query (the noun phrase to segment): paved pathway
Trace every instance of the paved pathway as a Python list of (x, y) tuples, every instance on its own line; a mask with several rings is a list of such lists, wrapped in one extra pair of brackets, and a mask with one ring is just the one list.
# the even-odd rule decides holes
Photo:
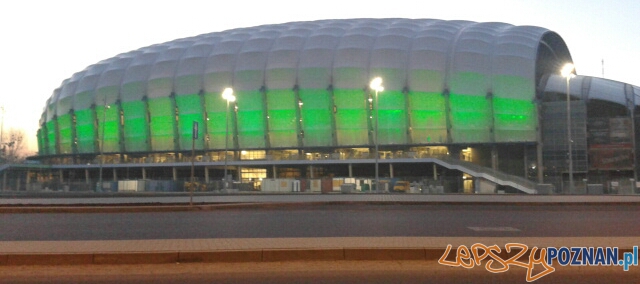
[[(193, 197), (193, 203), (272, 203), (323, 202), (442, 202), (465, 203), (574, 203), (640, 203), (640, 195), (499, 195), (461, 194), (431, 195), (409, 194), (248, 194), (226, 195), (202, 195), (198, 194)], [(18, 196), (0, 197), (0, 206), (5, 205), (82, 205), (145, 204), (185, 204), (190, 202), (190, 196), (163, 195), (151, 194), (146, 196), (122, 194), (105, 197), (82, 197), (66, 198), (64, 194), (56, 195), (49, 194), (44, 197), (22, 197)]]

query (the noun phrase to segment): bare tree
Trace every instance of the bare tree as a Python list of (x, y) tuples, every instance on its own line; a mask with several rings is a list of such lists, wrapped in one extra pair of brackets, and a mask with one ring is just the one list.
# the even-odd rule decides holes
[(20, 129), (15, 129), (11, 128), (8, 134), (4, 134), (4, 138), (8, 136), (9, 139), (3, 139), (2, 144), (0, 147), (0, 161), (6, 163), (18, 163), (23, 161), (25, 157), (25, 144), (26, 144), (24, 131)]

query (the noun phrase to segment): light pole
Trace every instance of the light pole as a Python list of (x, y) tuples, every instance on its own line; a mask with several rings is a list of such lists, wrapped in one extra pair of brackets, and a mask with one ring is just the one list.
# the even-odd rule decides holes
[(106, 115), (107, 109), (110, 109), (110, 107), (106, 102), (106, 98), (105, 96), (104, 103), (103, 113), (102, 124), (102, 133), (100, 143), (100, 156), (99, 179), (97, 190), (99, 192), (101, 192), (103, 187), (103, 174), (104, 154), (104, 140), (105, 132), (106, 124), (105, 126)]
[(570, 79), (575, 76), (573, 73), (574, 69), (574, 65), (572, 63), (568, 63), (563, 66), (561, 71), (561, 75), (566, 78), (566, 90), (567, 124), (567, 140), (568, 144), (569, 172), (569, 194), (572, 194), (574, 185), (573, 178), (573, 169), (572, 146), (571, 123), (570, 93)]
[(4, 117), (5, 111), (4, 106), (0, 106), (0, 112), (2, 120), (1, 124), (0, 125), (0, 144), (2, 144), (3, 140), (3, 135)]
[(375, 91), (375, 112), (376, 110), (375, 118), (376, 116), (375, 123), (374, 141), (375, 153), (375, 176), (376, 192), (380, 192), (379, 185), (379, 173), (378, 156), (379, 156), (378, 145), (378, 92), (381, 92), (385, 89), (382, 85), (382, 78), (376, 76), (370, 83), (370, 88)]
[(229, 102), (233, 102), (237, 99), (233, 94), (233, 88), (225, 88), (222, 94), (222, 98), (226, 100), (226, 117), (225, 121), (226, 125), (225, 142), (225, 149), (224, 156), (225, 154), (224, 174), (223, 183), (224, 183), (223, 187), (226, 192), (227, 189), (227, 184), (228, 182), (227, 177), (228, 161), (228, 157), (227, 153), (228, 149), (229, 124), (228, 119), (229, 121)]

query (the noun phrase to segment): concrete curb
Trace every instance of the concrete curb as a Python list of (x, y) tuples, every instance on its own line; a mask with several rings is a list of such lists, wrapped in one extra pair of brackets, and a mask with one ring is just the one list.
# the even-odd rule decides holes
[(33, 213), (128, 213), (151, 212), (178, 212), (201, 211), (228, 210), (257, 208), (262, 209), (275, 209), (316, 206), (341, 205), (420, 205), (470, 205), (513, 206), (513, 205), (532, 206), (591, 206), (595, 205), (610, 206), (639, 206), (640, 202), (551, 202), (547, 201), (541, 202), (495, 202), (487, 201), (465, 202), (424, 201), (313, 201), (311, 202), (267, 202), (245, 203), (201, 203), (192, 205), (184, 204), (147, 204), (143, 205), (137, 204), (107, 205), (68, 205), (62, 206), (40, 205), (32, 205), (0, 206), (0, 214)]
[(107, 252), (95, 253), (90, 253), (8, 254), (0, 255), (0, 265), (5, 266), (32, 265), (91, 265), (138, 264), (190, 263), (243, 262), (275, 262), (298, 261), (330, 261), (353, 260), (365, 261), (384, 260), (438, 260), (446, 250), (442, 248), (335, 248), (321, 249), (311, 248), (309, 249), (269, 249), (247, 250), (213, 251), (207, 251), (195, 252), (191, 251), (179, 252), (125, 252), (111, 253)]

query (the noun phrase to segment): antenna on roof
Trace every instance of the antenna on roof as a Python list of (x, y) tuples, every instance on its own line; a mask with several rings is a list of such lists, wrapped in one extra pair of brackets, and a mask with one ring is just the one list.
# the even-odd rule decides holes
[(602, 70), (602, 78), (604, 78), (604, 60), (603, 58), (601, 62)]

